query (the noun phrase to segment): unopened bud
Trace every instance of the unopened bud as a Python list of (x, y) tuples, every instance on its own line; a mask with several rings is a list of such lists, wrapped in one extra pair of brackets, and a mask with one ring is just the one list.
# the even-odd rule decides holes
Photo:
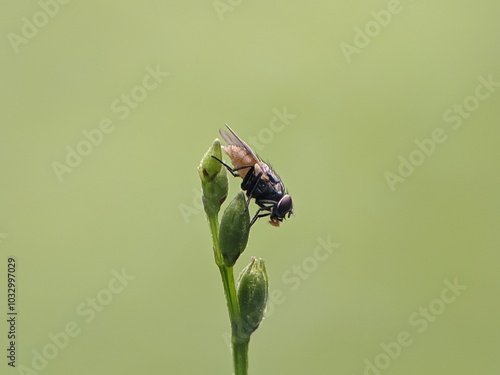
[(214, 179), (217, 174), (221, 171), (222, 167), (221, 163), (212, 157), (212, 155), (222, 160), (222, 153), (220, 141), (217, 139), (215, 139), (212, 145), (203, 157), (198, 168), (198, 171), (202, 180), (209, 181)]
[(199, 175), (202, 183), (202, 189), (203, 193), (202, 198), (206, 214), (212, 216), (217, 215), (223, 202), (226, 199), (228, 190), (228, 181), (225, 168), (223, 170), (221, 163), (215, 159), (211, 157), (213, 155), (220, 159), (222, 158), (222, 154), (220, 141), (216, 139), (210, 149), (206, 153), (202, 159), (198, 168)]
[(241, 329), (248, 336), (258, 328), (263, 319), (268, 297), (268, 278), (264, 262), (260, 257), (257, 261), (256, 257), (252, 257), (251, 263), (242, 271), (238, 279), (237, 292), (240, 308), (242, 325)]
[(246, 208), (246, 200), (243, 192), (239, 192), (233, 200), (229, 204), (222, 215), (219, 233), (219, 241), (220, 249), (225, 265), (229, 267), (233, 266), (240, 255), (246, 247), (248, 240), (250, 228), (249, 224), (250, 222), (249, 212)]

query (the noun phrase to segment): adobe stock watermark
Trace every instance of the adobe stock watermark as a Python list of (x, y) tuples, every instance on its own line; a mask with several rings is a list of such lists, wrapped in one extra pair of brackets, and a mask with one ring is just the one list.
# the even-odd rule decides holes
[(48, 24), (52, 18), (56, 17), (59, 12), (62, 5), (68, 4), (70, 0), (39, 0), (37, 3), (39, 9), (29, 17), (24, 16), (21, 19), (20, 33), (13, 32), (11, 31), (7, 33), (7, 37), (15, 53), (18, 54), (20, 50), (20, 46), (28, 44), (31, 40), (37, 36), (40, 30)]
[(382, 9), (377, 11), (373, 10), (370, 13), (371, 19), (365, 23), (364, 27), (359, 27), (357, 26), (353, 28), (354, 34), (352, 44), (345, 42), (341, 42), (339, 46), (348, 64), (351, 63), (353, 54), (360, 54), (364, 48), (366, 48), (371, 42), (376, 37), (385, 29), (390, 25), (394, 16), (401, 13), (403, 10), (403, 6), (399, 0), (389, 0), (387, 4), (386, 9)]
[(193, 188), (192, 190), (193, 194), (192, 197), (191, 206), (182, 202), (179, 206), (179, 210), (186, 224), (189, 224), (191, 221), (193, 216), (197, 216), (205, 211), (204, 210), (202, 200), (202, 192), (201, 188)]
[[(390, 190), (394, 193), (397, 184), (405, 182), (436, 150), (438, 145), (442, 144), (449, 139), (448, 135), (449, 131), (442, 127), (436, 127), (431, 132), (428, 138), (414, 140), (416, 147), (409, 153), (407, 157), (400, 155), (398, 157), (399, 164), (395, 172), (386, 170), (383, 175)], [(443, 113), (443, 121), (453, 130), (458, 130), (466, 119), (470, 118), (473, 113), (477, 111), (480, 107), (481, 102), (489, 99), (496, 91), (500, 86), (500, 82), (494, 81), (491, 73), (487, 77), (481, 76), (477, 77), (478, 82), (473, 94), (467, 96), (459, 103), (455, 103)]]
[(260, 152), (264, 150), (266, 146), (273, 142), (274, 138), (276, 134), (282, 132), (297, 116), (297, 114), (289, 113), (285, 105), (281, 110), (273, 108), (272, 112), (274, 116), (272, 116), (267, 127), (261, 128), (256, 136), (249, 136), (247, 140), (248, 145), (255, 151), (259, 151)]
[[(297, 291), (301, 286), (306, 281), (320, 268), (322, 263), (326, 262), (339, 248), (340, 244), (332, 241), (331, 236), (329, 235), (324, 238), (320, 236), (316, 237), (316, 245), (309, 255), (304, 258), (299, 264), (294, 264), (282, 274), (281, 280), (287, 288), (288, 294)], [(268, 300), (265, 314), (265, 318), (271, 317), (276, 310), (276, 307), (284, 304), (288, 298), (285, 290), (278, 288), (273, 288), (269, 290)], [(222, 337), (230, 351), (231, 348), (231, 333), (225, 332)]]
[[(63, 182), (66, 173), (70, 173), (83, 162), (84, 158), (88, 157), (94, 150), (95, 147), (101, 145), (106, 135), (111, 134), (115, 129), (116, 119), (106, 116), (102, 118), (96, 126), (90, 129), (82, 129), (82, 139), (73, 146), (68, 144), (65, 148), (66, 154), (63, 162), (53, 161), (51, 165), (54, 172), (59, 182)], [(147, 99), (150, 93), (158, 88), (163, 81), (170, 73), (162, 71), (158, 63), (154, 68), (148, 66), (145, 68), (146, 72), (140, 83), (131, 88), (128, 92), (122, 94), (110, 103), (110, 111), (117, 116), (117, 119), (122, 121), (128, 118), (131, 112)]]
[(20, 364), (17, 368), (19, 375), (37, 375), (46, 369), (54, 359), (58, 357), (63, 350), (65, 350), (74, 339), (81, 334), (84, 327), (83, 322), (87, 325), (94, 321), (97, 315), (105, 310), (117, 295), (123, 292), (130, 282), (135, 279), (135, 276), (126, 273), (124, 267), (120, 272), (115, 269), (111, 271), (112, 277), (108, 282), (105, 288), (101, 289), (93, 296), (88, 298), (76, 306), (75, 311), (80, 321), (70, 321), (65, 324), (59, 332), (49, 332), (47, 336), (47, 343), (39, 348), (31, 349), (31, 360), (30, 365), (26, 365)]
[(225, 13), (229, 12), (231, 13), (238, 7), (242, 4), (243, 0), (213, 0), (212, 4), (218, 16), (221, 21), (224, 21), (225, 17)]
[[(272, 115), (267, 126), (260, 129), (257, 135), (249, 136), (248, 139), (244, 139), (253, 150), (260, 153), (268, 145), (273, 142), (276, 134), (282, 132), (298, 115), (288, 112), (287, 106), (283, 106), (282, 110), (275, 108), (272, 109)], [(192, 188), (193, 194), (191, 204), (180, 203), (179, 210), (186, 224), (189, 224), (194, 216), (195, 217), (204, 212), (201, 197), (201, 188)]]
[(409, 315), (408, 319), (409, 329), (400, 331), (395, 337), (393, 341), (385, 342), (380, 342), (380, 352), (372, 358), (364, 358), (364, 366), (363, 375), (379, 375), (389, 368), (394, 361), (400, 357), (404, 349), (410, 347), (413, 343), (416, 336), (423, 333), (444, 313), (451, 303), (455, 302), (457, 299), (468, 286), (460, 284), (456, 276), (452, 282), (447, 279), (444, 280), (445, 287), (441, 290), (439, 296), (433, 299), (425, 306), (420, 306), (416, 311)]

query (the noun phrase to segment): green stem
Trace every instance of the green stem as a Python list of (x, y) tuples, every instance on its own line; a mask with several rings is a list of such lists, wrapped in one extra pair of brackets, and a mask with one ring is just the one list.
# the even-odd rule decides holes
[(235, 375), (248, 375), (248, 356), (249, 338), (245, 340), (235, 340), (234, 333), (232, 339), (233, 359), (234, 369)]
[(209, 215), (207, 214), (213, 242), (213, 248), (216, 265), (220, 267), (219, 268), (224, 265), (222, 255), (220, 251), (219, 244), (219, 225), (217, 215)]
[(227, 305), (232, 329), (233, 330), (239, 326), (240, 314), (239, 304), (236, 291), (233, 270), (233, 268), (223, 265), (218, 267), (219, 268), (226, 298)]
[(213, 242), (214, 258), (220, 272), (224, 290), (231, 325), (232, 341), (232, 351), (233, 357), (234, 375), (248, 375), (248, 353), (249, 337), (241, 333), (240, 329), (241, 325), (240, 309), (236, 290), (233, 267), (227, 267), (224, 263), (222, 255), (219, 246), (219, 225), (217, 215), (210, 215), (208, 218)]

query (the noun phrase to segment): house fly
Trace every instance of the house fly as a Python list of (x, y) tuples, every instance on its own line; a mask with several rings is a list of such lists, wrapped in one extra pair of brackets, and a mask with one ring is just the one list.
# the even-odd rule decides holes
[(221, 136), (228, 144), (223, 148), (231, 160), (234, 167), (231, 167), (216, 157), (212, 156), (227, 168), (227, 169), (233, 176), (242, 178), (241, 188), (246, 192), (247, 198), (247, 209), (251, 199), (254, 198), (259, 208), (249, 224), (252, 226), (258, 218), (269, 216), (271, 225), (278, 227), (285, 217), (289, 218), (293, 212), (293, 205), (291, 196), (288, 194), (283, 183), (277, 173), (259, 157), (255, 154), (249, 146), (226, 124), (229, 133), (223, 130), (219, 131)]

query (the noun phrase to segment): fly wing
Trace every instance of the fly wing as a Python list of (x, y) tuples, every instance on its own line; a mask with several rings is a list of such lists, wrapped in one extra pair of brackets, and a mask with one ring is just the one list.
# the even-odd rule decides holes
[(255, 162), (255, 163), (259, 163), (262, 161), (245, 142), (239, 138), (237, 134), (226, 124), (225, 124), (228, 129), (230, 133), (225, 132), (225, 131), (220, 129), (219, 132), (222, 137), (226, 142), (229, 145), (231, 145), (239, 147), (243, 149), (250, 155), (251, 155)]

